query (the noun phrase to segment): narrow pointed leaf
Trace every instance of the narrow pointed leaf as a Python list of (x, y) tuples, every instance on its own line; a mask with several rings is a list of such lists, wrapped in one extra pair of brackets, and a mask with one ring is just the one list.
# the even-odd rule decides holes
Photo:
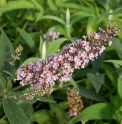
[(27, 32), (20, 28), (17, 28), (17, 29), (27, 44), (32, 50), (35, 50), (35, 44), (33, 40), (29, 34)]
[(19, 9), (25, 9), (23, 8), (28, 9), (37, 9), (37, 7), (30, 1), (22, 0), (18, 0), (20, 1), (10, 1), (6, 4), (0, 8), (0, 14), (1, 14), (8, 11)]
[(107, 60), (103, 62), (110, 62), (114, 64), (117, 64), (122, 66), (122, 60)]
[(34, 97), (38, 99), (37, 100), (44, 102), (48, 102), (55, 103), (57, 102), (48, 98), (37, 95)]

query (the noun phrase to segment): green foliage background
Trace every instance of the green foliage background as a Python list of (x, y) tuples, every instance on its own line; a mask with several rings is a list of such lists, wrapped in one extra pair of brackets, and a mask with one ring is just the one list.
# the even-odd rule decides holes
[[(0, 60), (0, 80), (1, 84), (0, 89), (0, 95), (1, 99), (0, 104), (0, 124), (14, 124), (14, 122), (21, 124), (76, 124), (80, 124), (81, 120), (85, 120), (84, 123), (87, 124), (122, 124), (122, 79), (122, 72), (121, 68), (122, 64), (122, 23), (122, 0), (0, 0), (0, 25), (3, 30), (1, 30), (0, 45), (0, 57), (6, 56), (5, 59), (7, 63), (4, 63), (4, 61)], [(10, 86), (3, 83), (4, 77), (2, 73), (3, 68), (6, 70), (8, 64), (11, 58), (7, 56), (14, 54), (12, 50), (10, 52), (9, 49), (11, 47), (15, 49), (20, 43), (24, 49), (21, 56), (21, 60), (16, 62), (14, 73), (15, 73), (20, 65), (25, 64), (31, 61), (35, 61), (48, 55), (54, 53), (59, 49), (68, 44), (80, 38), (88, 32), (92, 32), (97, 31), (99, 27), (104, 28), (109, 21), (112, 23), (116, 22), (120, 31), (119, 35), (111, 40), (113, 41), (112, 47), (107, 47), (106, 51), (93, 62), (90, 62), (88, 66), (84, 69), (75, 70), (72, 79), (68, 82), (58, 85), (57, 81), (56, 89), (52, 94), (48, 94), (44, 96), (53, 100), (37, 98), (40, 100), (36, 102), (34, 100), (32, 101), (21, 100), (17, 103), (13, 102), (11, 98), (3, 99), (2, 98), (4, 90), (4, 85), (7, 85), (8, 89), (12, 89), (19, 85), (19, 82), (9, 82)], [(68, 87), (78, 87), (80, 91), (84, 105), (84, 109), (78, 116), (71, 118), (68, 113), (67, 96), (66, 92)], [(55, 30), (61, 34), (59, 39), (53, 42), (52, 41), (44, 42), (43, 35), (51, 28), (55, 28)], [(18, 116), (16, 111), (14, 111), (14, 108), (20, 112), (20, 115), (23, 115), (23, 110), (27, 117), (23, 116)], [(19, 93), (25, 89), (24, 87), (13, 93)], [(7, 52), (6, 55), (5, 49), (6, 43), (9, 47), (9, 48), (6, 48)], [(12, 119), (7, 118), (9, 115)], [(13, 115), (12, 116), (10, 112), (12, 111)], [(12, 45), (10, 44), (9, 40), (11, 41)], [(9, 73), (11, 69), (7, 70)], [(52, 101), (57, 101), (56, 103)], [(29, 123), (28, 118), (30, 121)]]

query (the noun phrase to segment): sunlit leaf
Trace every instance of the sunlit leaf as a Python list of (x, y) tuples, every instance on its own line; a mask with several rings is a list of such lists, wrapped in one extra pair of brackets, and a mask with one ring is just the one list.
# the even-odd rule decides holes
[(0, 8), (0, 13), (2, 13), (13, 10), (20, 9), (25, 9), (23, 8), (28, 9), (37, 9), (37, 7), (32, 3), (34, 2), (24, 0), (21, 0), (17, 1), (10, 1), (6, 4)]
[(104, 119), (118, 119), (114, 117), (113, 116), (114, 112), (113, 109), (113, 105), (109, 103), (97, 103), (99, 104), (95, 104), (88, 107), (83, 110), (80, 114), (75, 117), (74, 117), (70, 120), (68, 124), (75, 124), (75, 123), (80, 121), (83, 120), (89, 120)]
[(121, 65), (122, 67), (122, 60), (107, 60), (103, 62), (109, 62), (115, 64)]
[(61, 44), (67, 40), (69, 39), (66, 38), (60, 38), (52, 42), (50, 46), (48, 47), (47, 51), (47, 55), (54, 53), (58, 50)]

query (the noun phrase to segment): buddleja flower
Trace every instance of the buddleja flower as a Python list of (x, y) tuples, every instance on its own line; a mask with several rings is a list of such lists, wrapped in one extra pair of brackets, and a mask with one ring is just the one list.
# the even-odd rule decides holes
[(60, 33), (59, 32), (55, 32), (54, 29), (55, 28), (51, 28), (45, 35), (44, 33), (44, 39), (48, 40), (52, 40), (53, 41), (58, 38), (59, 38)]
[(67, 94), (67, 98), (69, 107), (70, 107), (69, 111), (69, 115), (71, 116), (75, 116), (79, 114), (83, 108), (84, 108), (83, 103), (81, 99), (81, 95), (80, 97), (79, 92), (77, 89), (73, 88), (74, 89), (68, 89)]
[(18, 70), (18, 72), (16, 80), (19, 80), (21, 85), (23, 86), (26, 85), (30, 85), (31, 89), (30, 87), (31, 90), (41, 89), (43, 95), (45, 94), (43, 93), (52, 92), (53, 90), (53, 86), (55, 85), (55, 81), (57, 80), (60, 82), (65, 82), (69, 81), (75, 68), (76, 69), (85, 68), (87, 64), (88, 64), (90, 60), (92, 61), (100, 55), (105, 50), (105, 46), (107, 45), (111, 46), (112, 42), (110, 39), (114, 36), (120, 31), (115, 28), (117, 27), (116, 23), (113, 25), (112, 26), (109, 22), (106, 28), (106, 31), (101, 28), (99, 28), (99, 32), (97, 34), (96, 32), (92, 33), (88, 33), (89, 40), (87, 40), (87, 36), (83, 36), (83, 38), (81, 39), (76, 40), (76, 42), (70, 44), (65, 46), (55, 54), (50, 55), (45, 58), (46, 59), (41, 59), (35, 63), (31, 62), (28, 63), (27, 66), (22, 65)]

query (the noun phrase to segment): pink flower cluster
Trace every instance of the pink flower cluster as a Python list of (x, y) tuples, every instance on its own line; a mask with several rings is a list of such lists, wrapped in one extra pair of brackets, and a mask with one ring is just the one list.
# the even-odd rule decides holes
[(59, 32), (55, 32), (53, 27), (52, 29), (48, 30), (50, 31), (45, 34), (44, 35), (44, 39), (53, 41), (58, 38), (59, 38), (60, 33)]
[[(83, 36), (83, 39), (79, 39), (75, 42), (68, 45), (64, 46), (62, 50), (60, 50), (55, 54), (50, 55), (45, 58), (46, 59), (41, 59), (35, 63), (31, 62), (28, 63), (27, 66), (22, 65), (18, 70), (18, 72), (16, 80), (19, 80), (21, 85), (23, 86), (26, 85), (30, 85), (31, 89), (41, 88), (44, 89), (47, 87), (53, 87), (55, 83), (56, 79), (57, 80), (60, 82), (65, 82), (69, 81), (71, 76), (74, 71), (74, 69), (84, 68), (88, 63), (90, 60), (92, 61), (100, 55), (105, 50), (105, 46), (108, 45), (110, 46), (112, 43), (113, 42), (109, 39), (113, 37), (111, 36), (116, 36), (116, 33), (120, 31), (116, 29), (117, 24), (111, 25), (109, 22), (107, 26), (107, 31), (104, 30), (100, 28), (98, 33), (88, 33), (89, 41), (87, 41), (86, 36)], [(49, 91), (52, 92), (52, 91), (53, 90)]]

